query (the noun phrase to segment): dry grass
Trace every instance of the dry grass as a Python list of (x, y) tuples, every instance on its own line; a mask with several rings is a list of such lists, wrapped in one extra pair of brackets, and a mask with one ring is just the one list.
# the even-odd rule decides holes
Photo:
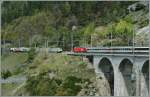
[(87, 69), (86, 65), (90, 63), (86, 62), (84, 62), (81, 57), (70, 56), (61, 54), (48, 54), (47, 53), (46, 58), (44, 54), (39, 54), (35, 59), (29, 68), (28, 73), (31, 74), (35, 74), (35, 75), (40, 73), (41, 72), (46, 72), (50, 70), (55, 72), (57, 75), (57, 77), (62, 79), (67, 77), (68, 76), (75, 76), (83, 78), (87, 78), (91, 79), (95, 78), (95, 75), (94, 70)]
[(11, 71), (12, 71), (19, 65), (24, 63), (27, 59), (27, 53), (11, 53), (5, 57), (2, 56), (1, 63), (1, 70), (6, 70), (7, 69)]

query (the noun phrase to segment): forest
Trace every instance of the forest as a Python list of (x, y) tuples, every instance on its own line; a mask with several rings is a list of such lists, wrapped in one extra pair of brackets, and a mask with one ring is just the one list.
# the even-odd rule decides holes
[[(40, 47), (44, 46), (49, 47), (60, 47), (65, 50), (69, 50), (71, 46), (71, 43), (73, 43), (73, 46), (100, 46), (121, 45), (123, 46), (132, 44), (132, 39), (133, 27), (136, 22), (133, 18), (129, 13), (128, 6), (136, 2), (131, 1), (129, 2), (103, 2), (105, 1), (97, 2), (99, 1), (92, 2), (88, 1), (84, 2), (77, 2), (79, 1), (69, 2), (67, 1), (63, 2), (55, 1), (51, 2), (45, 1), (46, 2), (38, 1), (40, 2), (32, 1), (18, 1), (12, 2), (6, 1), (2, 3), (2, 38), (3, 42), (8, 41), (12, 43), (11, 47), (15, 47), (15, 46), (19, 47), (23, 46), (32, 47)], [(139, 4), (136, 10), (144, 9), (144, 12), (148, 12), (148, 7)], [(141, 23), (143, 27), (148, 24), (148, 18)], [(112, 39), (112, 43), (110, 42), (110, 38)]]

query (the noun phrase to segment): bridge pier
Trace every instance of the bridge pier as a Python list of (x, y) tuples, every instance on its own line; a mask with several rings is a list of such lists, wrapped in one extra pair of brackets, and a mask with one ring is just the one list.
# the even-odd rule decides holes
[(111, 62), (113, 63), (112, 64), (114, 69), (114, 96), (118, 96), (122, 94), (120, 94), (122, 89), (120, 89), (121, 87), (120, 88), (121, 84), (120, 82), (122, 82), (120, 78), (120, 74), (118, 70), (118, 65), (120, 62), (119, 58), (115, 58), (114, 56), (115, 60)]
[(148, 76), (144, 76), (145, 74), (145, 70), (143, 74), (142, 70), (145, 69), (146, 69), (146, 73), (150, 74), (149, 73), (149, 63), (147, 63), (146, 62), (147, 67), (144, 67), (144, 65), (147, 59), (147, 62), (148, 62), (148, 58), (136, 58), (134, 63), (136, 67), (135, 71), (136, 73), (136, 96), (149, 96), (149, 89), (147, 88), (150, 88), (146, 86), (149, 86), (149, 74)]
[(142, 68), (140, 68), (140, 87), (141, 85), (140, 90), (140, 96), (148, 96), (149, 94), (149, 61), (148, 60), (145, 62), (144, 63), (142, 66)]
[[(130, 96), (133, 91), (131, 92), (129, 92), (131, 88), (128, 86), (132, 86), (131, 85), (127, 85), (127, 84), (131, 84), (131, 80), (129, 76), (131, 76), (132, 72), (131, 71), (132, 71), (132, 67), (128, 66), (130, 65), (123, 64), (123, 60), (128, 58), (126, 57), (127, 58), (123, 57), (116, 57), (112, 56), (111, 58), (113, 59), (112, 62), (112, 63), (114, 67), (114, 96)], [(130, 71), (130, 72), (129, 74), (131, 75), (126, 76), (127, 71), (128, 72)], [(129, 68), (130, 69), (125, 69), (125, 68)], [(130, 58), (129, 56), (128, 59)]]

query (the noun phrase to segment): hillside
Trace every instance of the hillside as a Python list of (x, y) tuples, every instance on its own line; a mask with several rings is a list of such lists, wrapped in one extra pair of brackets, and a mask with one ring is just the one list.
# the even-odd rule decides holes
[[(92, 64), (87, 61), (89, 60), (83, 61), (82, 57), (76, 57), (59, 54), (48, 54), (46, 55), (42, 53), (41, 53), (37, 55), (37, 57), (33, 60), (32, 64), (29, 65), (27, 70), (25, 71), (27, 76), (27, 80), (25, 84), (19, 89), (18, 89), (14, 95), (44, 95), (42, 96), (51, 95), (70, 95), (74, 96), (78, 94), (81, 90), (82, 89), (87, 87), (95, 82), (96, 77), (94, 71), (93, 67), (92, 69)], [(54, 85), (53, 89), (51, 89), (51, 85)], [(73, 85), (75, 84), (79, 83), (78, 84), (80, 85)], [(36, 87), (37, 89), (38, 90), (34, 90)], [(46, 81), (47, 79), (48, 83), (44, 81)], [(64, 87), (63, 84), (66, 84)], [(48, 92), (47, 89), (50, 89)], [(39, 86), (42, 88), (38, 88)], [(90, 94), (86, 94), (84, 95), (88, 95)], [(68, 90), (69, 88), (70, 90), (70, 91)], [(53, 81), (52, 83), (50, 82)], [(85, 84), (86, 86), (83, 85)], [(55, 82), (56, 80), (56, 84)], [(68, 87), (67, 85), (68, 83)]]
[[(11, 41), (11, 47), (18, 46), (35, 46), (39, 47), (44, 46), (44, 42), (48, 44), (49, 47), (60, 47), (64, 49), (65, 50), (70, 50), (71, 44), (75, 46), (82, 46), (97, 45), (94, 41), (98, 39), (100, 39), (96, 42), (100, 43), (99, 45), (106, 45), (109, 46), (110, 44), (109, 40), (110, 36), (110, 32), (113, 31), (116, 36), (112, 37), (114, 38), (114, 43), (116, 45), (124, 45), (128, 44), (126, 40), (124, 44), (122, 43), (116, 44), (115, 42), (123, 38), (126, 34), (121, 36), (118, 34), (122, 34), (122, 32), (126, 29), (122, 28), (121, 29), (119, 27), (114, 29), (119, 29), (121, 30), (112, 31), (114, 30), (110, 27), (115, 26), (118, 24), (118, 26), (121, 21), (126, 21), (128, 26), (129, 23), (134, 24), (130, 21), (135, 14), (131, 15), (128, 16), (128, 19), (124, 18), (129, 14), (129, 12), (127, 8), (128, 6), (134, 3), (135, 2), (78, 2), (25, 2), (3, 2), (2, 5), (2, 40), (3, 42), (7, 40)], [(99, 31), (95, 31), (96, 27), (102, 27), (106, 28)], [(130, 38), (132, 36), (129, 34), (127, 34), (131, 36), (126, 36)], [(148, 25), (142, 23), (143, 26)], [(73, 37), (73, 43), (72, 42), (71, 43), (72, 39), (71, 37)], [(8, 11), (13, 8), (13, 11)], [(127, 32), (132, 34), (132, 31)], [(115, 38), (116, 37), (121, 37), (117, 39), (115, 39)], [(133, 30), (131, 29), (129, 28), (129, 30)], [(100, 42), (104, 40), (104, 42)]]
[(5, 55), (1, 57), (1, 61), (2, 59), (1, 64), (1, 69), (2, 71), (9, 70), (13, 72), (14, 71), (16, 71), (14, 70), (18, 68), (22, 66), (20, 65), (22, 65), (26, 62), (27, 58), (27, 53), (9, 53), (11, 54), (7, 54), (7, 56)]

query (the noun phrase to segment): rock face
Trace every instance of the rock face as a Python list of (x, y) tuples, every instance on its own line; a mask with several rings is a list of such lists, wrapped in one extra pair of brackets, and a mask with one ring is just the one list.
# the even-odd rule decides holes
[(97, 92), (96, 96), (111, 96), (111, 91), (109, 83), (106, 77), (102, 74), (98, 75), (97, 74), (96, 83)]
[(89, 85), (88, 88), (83, 88), (78, 94), (78, 96), (96, 96), (96, 89), (93, 85)]
[(97, 74), (96, 81), (95, 81), (92, 83), (84, 86), (86, 87), (82, 89), (78, 94), (78, 96), (111, 96), (112, 95), (110, 86), (108, 81), (106, 77), (102, 74)]
[(135, 40), (136, 46), (148, 46), (149, 44), (149, 34), (148, 36), (149, 32), (149, 26), (145, 26), (147, 27), (144, 27), (138, 30), (136, 34)]
[(149, 93), (149, 86), (148, 81), (149, 83), (148, 76), (146, 79), (146, 77), (142, 72), (141, 77), (141, 88), (140, 92), (141, 92), (140, 96), (148, 96), (149, 95), (148, 91)]

